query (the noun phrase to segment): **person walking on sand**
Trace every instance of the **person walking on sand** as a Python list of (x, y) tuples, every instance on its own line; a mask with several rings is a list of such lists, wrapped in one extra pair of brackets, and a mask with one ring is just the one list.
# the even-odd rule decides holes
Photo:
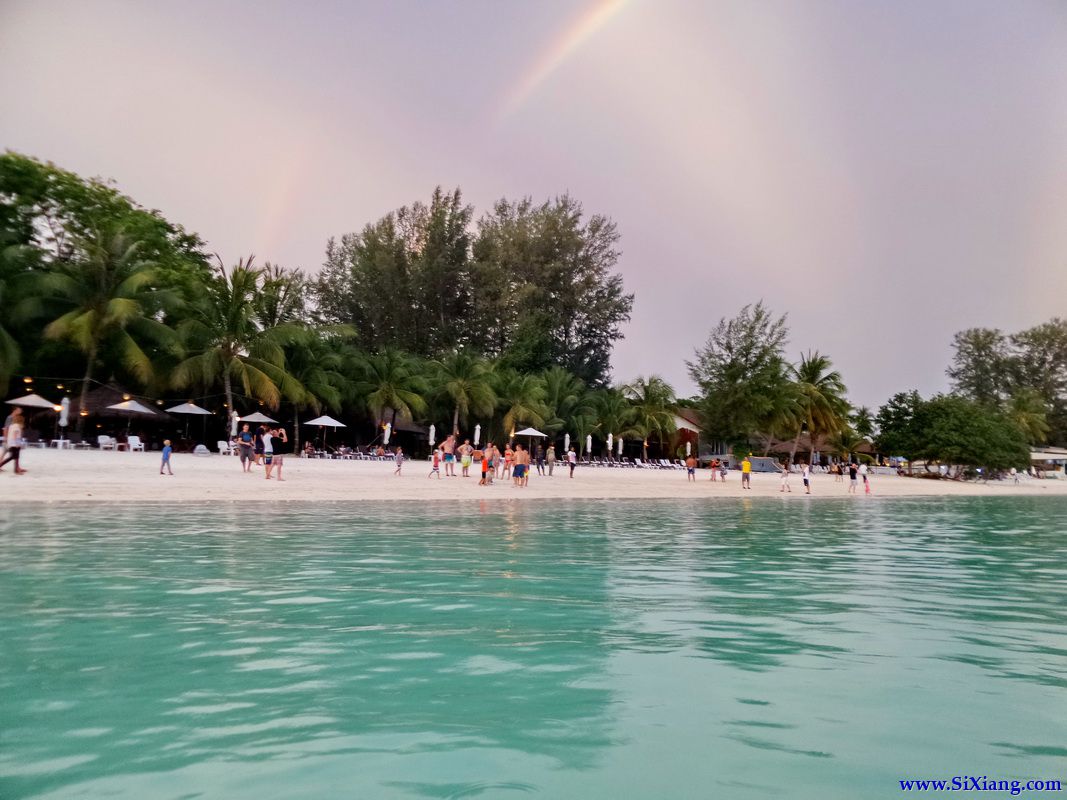
[(7, 433), (7, 429), (11, 424), (16, 413), (21, 414), (23, 413), (21, 407), (15, 406), (7, 416), (3, 425), (2, 435), (4, 438), (4, 442), (0, 444), (0, 460), (4, 457), (9, 441)]
[(273, 472), (276, 471), (277, 480), (283, 481), (282, 472), (285, 456), (288, 452), (289, 442), (285, 428), (279, 427), (268, 432), (271, 449), (269, 462), (265, 452), (264, 457), (266, 465), (267, 479), (271, 478)]
[(749, 457), (751, 454), (749, 456), (745, 456), (742, 462), (741, 468), (742, 476), (742, 488), (751, 490), (751, 462)]
[(806, 463), (802, 463), (802, 482), (805, 489), (805, 493), (811, 495), (811, 472), (810, 465)]
[(250, 472), (255, 461), (254, 446), (255, 448), (255, 436), (251, 431), (248, 423), (244, 423), (242, 429), (237, 436), (239, 459), (241, 465), (244, 472)]
[(531, 453), (527, 450), (523, 450), (523, 461), (524, 467), (522, 485), (524, 487), (528, 486), (530, 476), (532, 468), (531, 461)]
[(697, 466), (697, 460), (694, 455), (689, 455), (685, 462), (687, 474), (687, 482), (691, 481), (694, 482), (696, 481), (695, 471)]
[(727, 462), (724, 460), (719, 463), (719, 470), (721, 481), (725, 484), (728, 472), (728, 467)]
[(405, 458), (402, 448), (398, 446), (395, 451), (394, 456), (394, 462), (396, 466), (394, 471), (394, 475), (401, 476), (402, 465), (403, 465)]
[(857, 484), (858, 465), (854, 462), (850, 462), (848, 469), (849, 473), (849, 483), (848, 494), (856, 494)]
[(574, 448), (572, 445), (567, 454), (567, 461), (569, 469), (569, 477), (573, 479), (575, 468), (577, 464), (577, 456)]
[(24, 419), (21, 408), (16, 407), (12, 412), (5, 427), (5, 452), (3, 458), (0, 462), (0, 471), (9, 462), (14, 462), (15, 475), (21, 475), (28, 471), (20, 467), (20, 454), (23, 442)]
[(553, 475), (554, 466), (556, 462), (556, 452), (554, 444), (550, 444), (547, 449), (545, 458), (548, 470), (548, 477)]
[(163, 441), (162, 458), (160, 469), (160, 474), (164, 475), (164, 467), (167, 471), (167, 474), (172, 475), (174, 474), (171, 469), (171, 461), (170, 461), (173, 448), (169, 439)]
[(461, 471), (463, 477), (469, 477), (469, 470), (472, 463), (472, 456), (474, 449), (470, 444), (469, 440), (465, 439), (464, 443), (459, 448), (459, 452), (461, 460)]
[[(432, 468), (427, 478), (432, 478), (436, 474), (439, 481), (441, 478), (440, 464), (442, 449), (438, 448), (433, 451), (432, 458)], [(446, 463), (446, 472), (447, 470), (447, 461)]]
[(780, 493), (788, 492), (791, 493), (790, 478), (790, 465), (788, 460), (786, 460), (781, 467), (781, 478)]

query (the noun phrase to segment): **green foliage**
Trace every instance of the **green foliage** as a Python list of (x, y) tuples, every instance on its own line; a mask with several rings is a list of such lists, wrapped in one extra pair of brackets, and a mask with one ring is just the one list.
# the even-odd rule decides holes
[(888, 402), (879, 409), (876, 419), (879, 432), (875, 444), (876, 448), (885, 455), (903, 457), (911, 460), (915, 459), (923, 446), (922, 433), (918, 423), (918, 415), (922, 407), (923, 402), (917, 391), (896, 393)]
[(431, 364), (432, 371), (431, 380), (436, 396), (445, 400), (453, 408), (452, 432), (458, 432), (460, 422), (466, 424), (472, 414), (484, 417), (492, 416), (497, 400), (493, 387), (493, 377), (491, 367), (485, 360), (465, 352), (457, 351)]
[(761, 303), (746, 306), (732, 319), (721, 319), (704, 346), (696, 351), (695, 360), (687, 362), (690, 375), (702, 392), (701, 409), (708, 433), (715, 439), (734, 444), (745, 442), (753, 432), (782, 426), (789, 404), (790, 383), (783, 351), (788, 334), (785, 315), (775, 318)]
[(796, 406), (796, 417), (801, 424), (797, 426), (797, 432), (790, 460), (794, 461), (797, 444), (804, 426), (808, 430), (811, 440), (812, 459), (819, 435), (837, 432), (847, 422), (848, 404), (844, 397), (846, 390), (840, 373), (831, 369), (832, 363), (828, 357), (808, 351), (798, 364), (789, 368)]
[(875, 421), (871, 411), (868, 407), (862, 406), (853, 411), (850, 419), (852, 427), (857, 435), (865, 439), (869, 440), (874, 436), (875, 428)]
[(354, 388), (356, 395), (363, 398), (366, 408), (379, 423), (386, 423), (386, 412), (390, 413), (390, 422), (395, 422), (394, 417), (398, 414), (415, 418), (427, 408), (424, 398), (428, 388), (423, 363), (415, 357), (394, 349), (386, 349), (379, 353), (364, 355), (359, 364), (359, 371)]
[(675, 401), (674, 389), (663, 379), (655, 374), (646, 377), (640, 377), (623, 387), (623, 393), (633, 404), (633, 424), (644, 440), (644, 454), (647, 459), (647, 442), (650, 437), (662, 444), (664, 438), (675, 431), (673, 408)]

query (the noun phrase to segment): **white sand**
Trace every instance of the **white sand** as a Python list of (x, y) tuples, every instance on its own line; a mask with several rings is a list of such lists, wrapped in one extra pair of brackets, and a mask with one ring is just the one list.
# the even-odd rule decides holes
[[(474, 466), (470, 478), (455, 477), (427, 478), (430, 468), (426, 461), (407, 461), (401, 478), (394, 477), (391, 463), (286, 458), (282, 482), (265, 480), (262, 467), (244, 475), (236, 458), (213, 455), (207, 458), (178, 453), (172, 458), (175, 476), (159, 476), (159, 453), (141, 453), (24, 449), (22, 465), (29, 473), (15, 477), (10, 463), (0, 475), (0, 502), (221, 502), (387, 500), (447, 501), (456, 499), (633, 498), (668, 498), (777, 497), (801, 502), (805, 497), (799, 476), (792, 477), (792, 494), (780, 495), (778, 475), (753, 473), (751, 490), (740, 489), (740, 472), (731, 471), (725, 484), (710, 481), (708, 470), (698, 470), (698, 481), (689, 483), (684, 471), (593, 468), (577, 467), (574, 479), (568, 479), (566, 468), (557, 466), (553, 478), (532, 475), (527, 488), (515, 488), (509, 480), (480, 488)], [(1067, 481), (1023, 479), (1018, 486), (1008, 481), (978, 484), (876, 475), (872, 477), (872, 497), (969, 495), (976, 496), (1038, 496), (1067, 495)], [(848, 481), (837, 483), (833, 476), (817, 475), (813, 483), (813, 498), (846, 497)], [(865, 501), (861, 483), (855, 501)]]

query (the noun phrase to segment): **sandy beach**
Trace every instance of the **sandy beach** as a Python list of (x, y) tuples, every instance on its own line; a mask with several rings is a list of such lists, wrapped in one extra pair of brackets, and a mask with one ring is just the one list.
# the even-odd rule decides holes
[[(510, 480), (499, 480), (491, 487), (479, 487), (477, 477), (446, 477), (428, 479), (429, 463), (419, 460), (405, 462), (402, 477), (394, 477), (392, 463), (286, 458), (282, 482), (265, 480), (262, 467), (244, 474), (236, 457), (177, 455), (173, 456), (174, 477), (159, 475), (160, 453), (140, 453), (25, 449), (22, 464), (29, 472), (16, 478), (9, 465), (0, 475), (0, 502), (89, 502), (93, 503), (339, 501), (396, 500), (439, 501), (462, 499), (670, 499), (772, 497), (794, 500), (846, 497), (848, 484), (828, 475), (815, 475), (812, 496), (805, 496), (799, 476), (792, 476), (792, 494), (780, 494), (778, 475), (754, 473), (751, 490), (741, 490), (739, 472), (731, 472), (726, 482), (711, 482), (709, 470), (698, 470), (698, 481), (688, 483), (684, 471), (617, 469), (578, 467), (572, 480), (558, 465), (554, 477), (532, 475), (527, 488), (515, 488)], [(1067, 495), (1067, 481), (1024, 479), (1017, 485), (1007, 481), (979, 484), (874, 475), (871, 496), (864, 497), (861, 484), (856, 501), (879, 497), (944, 496), (1040, 496)]]

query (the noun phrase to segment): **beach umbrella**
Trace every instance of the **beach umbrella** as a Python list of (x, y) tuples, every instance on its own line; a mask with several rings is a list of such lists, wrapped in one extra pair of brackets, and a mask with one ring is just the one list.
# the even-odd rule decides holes
[(620, 436), (618, 440), (617, 449), (617, 453), (620, 458), (623, 452), (623, 446), (624, 442), (623, 437)]
[[(165, 410), (169, 413), (188, 415), (211, 415), (211, 412), (191, 402), (187, 402), (167, 409)], [(188, 433), (189, 423), (187, 419), (185, 433), (185, 437), (188, 438)]]
[[(346, 425), (327, 415), (324, 415), (303, 423), (306, 425), (317, 425), (324, 428), (332, 428), (347, 427)], [(326, 435), (324, 431), (323, 440), (323, 444), (324, 450), (326, 443)]]
[(255, 412), (255, 413), (239, 418), (239, 421), (244, 422), (269, 423), (276, 423), (277, 421), (259, 412)]
[(31, 393), (22, 397), (6, 401), (8, 405), (31, 408), (54, 409), (55, 404), (36, 394)]
[(64, 397), (61, 401), (60, 405), (61, 407), (59, 422), (60, 426), (65, 428), (69, 423), (69, 414), (70, 400), (68, 397)]
[(570, 447), (570, 434), (566, 432), (564, 442), (564, 452), (569, 451)]
[(478, 446), (480, 439), (481, 428), (480, 424), (477, 424), (474, 431), (473, 442), (474, 446)]
[(533, 451), (532, 438), (547, 438), (547, 435), (531, 427), (528, 427), (524, 429), (516, 432), (512, 436), (526, 436), (531, 438), (528, 444), (530, 450)]
[(127, 419), (127, 434), (128, 436), (133, 414), (139, 414), (155, 416), (157, 412), (133, 399), (128, 399), (118, 403), (107, 406), (108, 409), (114, 410), (129, 415)]
[(383, 439), (383, 445), (388, 445), (392, 431), (392, 427), (391, 423), (387, 423), (384, 430)]
[(432, 448), (435, 442), (436, 428), (435, 424), (431, 424), (429, 428), (429, 432), (428, 437), (430, 447)]
[(613, 434), (608, 433), (606, 439), (607, 451), (610, 457), (610, 455), (613, 443)]
[(585, 450), (586, 454), (590, 454), (592, 447), (592, 439), (591, 435), (587, 435), (586, 440), (586, 445)]
[(686, 456), (689, 457), (691, 453), (691, 443), (690, 441), (686, 441)]
[(238, 432), (239, 416), (236, 410), (230, 410), (230, 437), (236, 437)]

